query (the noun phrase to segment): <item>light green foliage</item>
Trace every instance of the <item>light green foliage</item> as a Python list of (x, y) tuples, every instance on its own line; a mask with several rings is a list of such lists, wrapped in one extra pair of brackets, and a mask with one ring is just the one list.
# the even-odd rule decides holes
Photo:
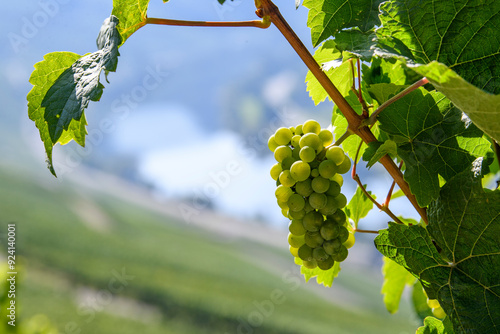
[(387, 140), (383, 143), (377, 142), (373, 142), (369, 144), (367, 149), (363, 155), (363, 160), (368, 161), (367, 166), (369, 168), (371, 167), (384, 156), (388, 154), (394, 157), (397, 155), (397, 143), (391, 140)]
[(307, 282), (312, 278), (316, 277), (317, 284), (321, 284), (327, 287), (331, 287), (335, 278), (338, 276), (341, 269), (340, 266), (340, 262), (336, 261), (332, 268), (328, 270), (322, 270), (318, 267), (314, 269), (309, 269), (302, 265), (303, 261), (298, 257), (295, 258), (295, 263), (301, 267), (301, 273), (304, 277)]
[(123, 39), (122, 44), (136, 31), (145, 25), (145, 21), (147, 16), (147, 11), (149, 3), (149, 0), (113, 0), (113, 6), (112, 15), (115, 15), (120, 21), (118, 28), (118, 30)]
[(424, 326), (420, 327), (417, 331), (416, 334), (452, 334), (454, 333), (452, 329), (444, 324), (448, 321), (446, 319), (443, 321), (431, 316), (425, 318), (424, 322)]
[(334, 35), (340, 30), (344, 28), (355, 27), (359, 27), (365, 32), (380, 23), (378, 16), (378, 7), (382, 0), (305, 0), (303, 4), (305, 7), (309, 8), (309, 12), (307, 25), (311, 28), (311, 33), (313, 45), (316, 46), (325, 40)]
[(406, 285), (412, 285), (415, 281), (415, 277), (402, 266), (384, 256), (384, 264), (382, 268), (382, 272), (384, 276), (384, 281), (381, 292), (384, 296), (384, 303), (387, 309), (390, 313), (394, 313), (398, 310), (401, 297)]
[(65, 144), (72, 140), (74, 140), (83, 147), (85, 143), (86, 123), (84, 112), (90, 101), (98, 101), (102, 94), (104, 86), (99, 81), (102, 69), (107, 72), (116, 70), (118, 53), (118, 46), (121, 40), (116, 28), (118, 21), (116, 17), (112, 16), (105, 21), (97, 39), (99, 50), (93, 53), (82, 56), (67, 52), (58, 52), (47, 54), (43, 61), (36, 64), (35, 69), (30, 78), (30, 82), (34, 86), (28, 95), (28, 111), (30, 119), (34, 121), (39, 131), (46, 150), (48, 166), (52, 173), (56, 175), (52, 163), (52, 147), (57, 143)]
[[(352, 219), (354, 223), (356, 228), (357, 228), (359, 221), (367, 215), (373, 208), (373, 203), (363, 192), (359, 186), (351, 199), (345, 210), (346, 215), (351, 219)], [(375, 200), (376, 196), (369, 191), (368, 192)]]
[(485, 192), (482, 188), (478, 165), (474, 170), (462, 172), (450, 180), (442, 189), (439, 196), (429, 207), (429, 224), (427, 228), (419, 226), (405, 226), (392, 224), (376, 238), (375, 242), (378, 249), (385, 255), (406, 268), (421, 280), (429, 298), (438, 300), (453, 324), (456, 333), (463, 333), (473, 330), (479, 333), (497, 333), (497, 329), (500, 324), (500, 292), (498, 282), (498, 269), (500, 265), (500, 246), (498, 239), (500, 232), (500, 195), (499, 191)]

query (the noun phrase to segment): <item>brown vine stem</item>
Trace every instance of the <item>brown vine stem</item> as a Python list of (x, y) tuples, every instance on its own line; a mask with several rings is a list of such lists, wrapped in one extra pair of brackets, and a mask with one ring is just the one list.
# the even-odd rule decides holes
[(270, 27), (270, 21), (265, 19), (261, 20), (239, 21), (191, 21), (170, 19), (156, 18), (151, 18), (147, 17), (145, 24), (169, 25), (172, 26), (188, 26), (211, 27), (255, 27), (264, 29)]
[(355, 228), (354, 231), (357, 232), (362, 233), (366, 233), (379, 234), (379, 231), (370, 230), (366, 230), (360, 229)]
[[(260, 17), (269, 17), (270, 21), (276, 26), (319, 82), (333, 101), (341, 111), (348, 122), (351, 131), (361, 137), (366, 144), (377, 140), (368, 127), (364, 123), (364, 118), (357, 114), (341, 94), (328, 77), (283, 17), (278, 8), (271, 0), (256, 0), (257, 12)], [(380, 159), (381, 163), (396, 182), (415, 208), (425, 222), (428, 221), (426, 209), (419, 206), (415, 197), (411, 192), (408, 183), (404, 180), (403, 175), (392, 159), (387, 155)]]

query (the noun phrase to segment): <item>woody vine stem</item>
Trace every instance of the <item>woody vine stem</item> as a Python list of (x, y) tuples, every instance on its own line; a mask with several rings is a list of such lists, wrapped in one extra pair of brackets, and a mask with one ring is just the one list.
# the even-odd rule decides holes
[[(348, 131), (353, 134), (357, 135), (367, 144), (377, 140), (367, 125), (375, 121), (375, 116), (371, 118), (365, 113), (358, 115), (338, 90), (295, 33), (281, 14), (277, 6), (270, 0), (255, 0), (256, 10), (256, 15), (262, 19), (257, 20), (234, 22), (216, 22), (194, 21), (187, 21), (153, 18), (146, 18), (146, 24), (152, 24), (186, 26), (227, 27), (249, 27), (268, 28), (272, 23), (276, 26), (328, 94), (331, 99), (342, 113), (348, 122)], [(419, 206), (415, 197), (411, 192), (408, 183), (404, 180), (403, 175), (400, 169), (387, 154), (379, 160), (412, 204), (426, 224), (428, 223), (426, 209)], [(428, 82), (425, 78), (412, 86), (412, 90)]]

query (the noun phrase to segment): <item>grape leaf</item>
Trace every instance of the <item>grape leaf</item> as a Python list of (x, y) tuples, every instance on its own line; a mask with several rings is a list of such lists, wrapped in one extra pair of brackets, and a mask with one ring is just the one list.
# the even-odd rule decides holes
[(382, 254), (402, 265), (420, 279), (430, 299), (437, 299), (453, 324), (456, 333), (500, 333), (500, 279), (498, 275), (500, 268), (500, 194), (499, 190), (486, 192), (482, 188), (478, 165), (474, 170), (468, 170), (458, 174), (447, 182), (440, 191), (439, 198), (431, 203), (428, 210), (429, 222), (427, 229), (421, 226), (407, 226), (391, 224), (387, 230), (382, 230), (375, 240), (376, 247)]
[(424, 326), (418, 328), (416, 334), (453, 334), (453, 330), (452, 330), (445, 325), (446, 322), (431, 316), (424, 318)]
[(323, 41), (334, 35), (341, 29), (352, 27), (358, 27), (363, 31), (367, 31), (381, 23), (378, 17), (378, 6), (384, 0), (305, 0), (303, 5), (309, 9), (307, 26), (311, 28), (311, 33), (313, 45), (316, 46)]
[(90, 101), (97, 101), (102, 94), (103, 86), (99, 81), (101, 71), (115, 71), (117, 65), (118, 49), (121, 39), (116, 28), (118, 21), (116, 17), (112, 16), (104, 22), (97, 41), (100, 50), (83, 56), (67, 52), (58, 52), (47, 54), (41, 62), (35, 64), (35, 69), (30, 78), (30, 82), (34, 86), (27, 96), (29, 118), (35, 122), (46, 150), (48, 167), (51, 172), (56, 175), (52, 164), (52, 147), (58, 143), (65, 144), (74, 139), (80, 146), (85, 146), (86, 124), (84, 110)]
[(464, 79), (477, 87), (494, 94), (500, 93), (500, 40), (498, 36), (498, 28), (500, 24), (500, 1), (470, 0), (446, 1), (423, 0), (392, 0), (384, 3), (380, 6), (382, 27), (376, 31), (379, 39), (379, 47), (390, 53), (404, 56), (417, 63), (424, 64), (437, 61), (448, 66)]
[(415, 312), (420, 319), (423, 320), (427, 317), (432, 315), (432, 309), (428, 306), (427, 301), (427, 297), (420, 281), (416, 281), (413, 287), (412, 296), (412, 302)]
[(307, 282), (312, 278), (316, 277), (317, 284), (322, 284), (327, 287), (331, 287), (333, 283), (335, 277), (337, 277), (341, 269), (339, 262), (335, 262), (334, 266), (330, 269), (325, 271), (318, 268), (312, 269), (307, 268), (302, 265), (303, 261), (297, 257), (295, 259), (295, 263), (301, 266), (301, 273), (304, 277)]
[(353, 54), (357, 57), (364, 61), (370, 61), (373, 56), (376, 43), (376, 36), (374, 30), (371, 30), (364, 32), (356, 28), (352, 29), (338, 32), (335, 36), (335, 41), (339, 50), (349, 52)]
[(494, 95), (474, 86), (463, 79), (455, 72), (445, 65), (437, 62), (432, 62), (426, 65), (420, 65), (413, 68), (415, 71), (428, 78), (435, 88), (452, 101), (454, 105), (468, 115), (474, 124), (495, 140), (500, 142), (500, 94)]
[(384, 156), (388, 154), (395, 156), (397, 155), (397, 143), (391, 140), (387, 140), (383, 143), (375, 142), (370, 143), (368, 148), (363, 155), (363, 160), (367, 161), (367, 167), (369, 168), (371, 167)]
[(393, 314), (393, 313), (397, 312), (402, 294), (406, 285), (412, 285), (415, 281), (415, 277), (402, 266), (386, 257), (383, 257), (384, 263), (382, 268), (382, 272), (384, 277), (384, 281), (381, 292), (384, 296), (384, 303), (388, 311)]
[(136, 31), (142, 27), (146, 24), (147, 12), (149, 0), (113, 0), (113, 6), (112, 15), (116, 16), (119, 19), (120, 23), (118, 26), (118, 30), (122, 38), (122, 44)]
[(482, 137), (482, 132), (478, 129), (456, 108), (440, 92), (428, 92), (423, 88), (421, 88), (390, 105), (379, 115), (380, 129), (389, 134), (392, 140), (398, 142), (398, 155), (404, 160), (406, 168), (404, 176), (421, 207), (425, 207), (439, 195), (439, 174), (446, 180), (468, 168), (477, 157), (485, 157), (490, 151), (490, 142)]
[[(359, 222), (362, 218), (366, 217), (369, 212), (373, 209), (373, 203), (363, 192), (359, 186), (345, 209), (345, 212), (348, 217), (354, 221), (356, 229)], [(368, 192), (375, 200), (376, 196), (369, 191)]]

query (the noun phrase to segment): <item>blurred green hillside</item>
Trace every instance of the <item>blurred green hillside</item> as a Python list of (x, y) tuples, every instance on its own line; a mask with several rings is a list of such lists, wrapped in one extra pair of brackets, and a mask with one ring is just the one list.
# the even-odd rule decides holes
[[(314, 282), (304, 283), (286, 247), (286, 233), (261, 226), (228, 221), (207, 212), (206, 229), (199, 224), (188, 224), (164, 214), (175, 204), (160, 205), (137, 190), (112, 179), (96, 175), (80, 176), (73, 181), (37, 177), (18, 168), (9, 168), (4, 166), (0, 171), (1, 262), (5, 263), (6, 224), (14, 222), (17, 226), (18, 294), (16, 300), (18, 307), (18, 319), (24, 327), (15, 326), (19, 333), (57, 333), (41, 330), (44, 326), (57, 328), (58, 333), (146, 333), (222, 333), (336, 333), (369, 334), (412, 333), (415, 327), (407, 307), (391, 317), (383, 307), (380, 292), (381, 274), (347, 264), (331, 290), (320, 286)], [(6, 327), (0, 327), (0, 332), (7, 332)], [(47, 316), (34, 318), (39, 313)]]

